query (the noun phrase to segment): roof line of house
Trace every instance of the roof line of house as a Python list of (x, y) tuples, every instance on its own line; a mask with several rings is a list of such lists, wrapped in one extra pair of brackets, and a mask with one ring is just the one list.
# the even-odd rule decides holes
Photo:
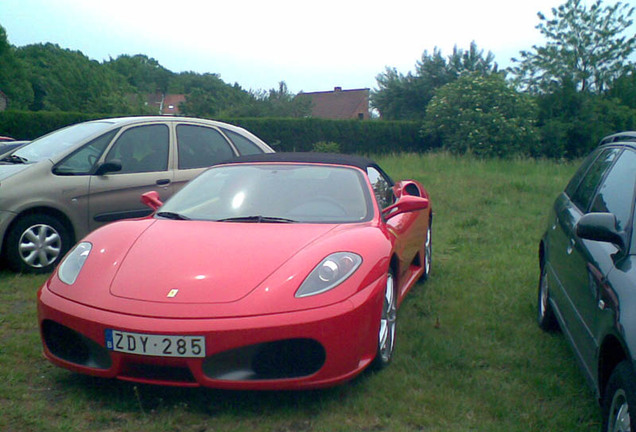
[(321, 94), (332, 93), (343, 92), (341, 93), (350, 92), (363, 91), (367, 91), (371, 90), (369, 88), (347, 89), (342, 89), (342, 87), (334, 87), (334, 89), (332, 90), (327, 91), (305, 92), (301, 91), (300, 94), (310, 95), (313, 94)]

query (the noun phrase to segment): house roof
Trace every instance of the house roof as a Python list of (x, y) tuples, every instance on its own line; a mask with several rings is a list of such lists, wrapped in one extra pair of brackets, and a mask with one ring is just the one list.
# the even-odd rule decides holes
[(328, 91), (301, 93), (297, 97), (307, 97), (311, 99), (312, 105), (312, 116), (317, 118), (338, 119), (355, 119), (360, 118), (360, 114), (365, 119), (369, 118), (369, 88), (344, 90), (340, 87), (335, 87), (333, 91)]
[(163, 105), (163, 110), (162, 114), (167, 115), (175, 115), (180, 113), (179, 105), (186, 102), (186, 98), (184, 94), (166, 94), (164, 98)]

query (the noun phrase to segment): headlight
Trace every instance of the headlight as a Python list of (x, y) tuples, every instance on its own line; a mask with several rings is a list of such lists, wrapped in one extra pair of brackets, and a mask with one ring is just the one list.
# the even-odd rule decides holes
[(58, 276), (61, 281), (71, 286), (76, 280), (92, 248), (92, 244), (87, 242), (81, 242), (65, 257), (58, 270)]
[(302, 284), (294, 296), (299, 297), (306, 297), (322, 293), (334, 288), (346, 280), (359, 267), (362, 262), (362, 258), (357, 254), (350, 252), (340, 252), (334, 253), (323, 259), (319, 265), (315, 267)]

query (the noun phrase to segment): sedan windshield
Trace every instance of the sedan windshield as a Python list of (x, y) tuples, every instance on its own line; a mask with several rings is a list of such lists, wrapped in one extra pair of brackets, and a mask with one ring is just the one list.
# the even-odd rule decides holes
[(61, 129), (46, 135), (16, 150), (13, 154), (16, 158), (20, 158), (24, 163), (32, 163), (53, 157), (61, 153), (75, 145), (84, 142), (90, 137), (102, 131), (104, 131), (112, 127), (112, 123), (108, 122), (91, 122), (87, 123), (82, 123)]
[(317, 165), (281, 164), (222, 165), (207, 171), (192, 181), (162, 206), (156, 217), (162, 218), (166, 215), (179, 215), (179, 219), (209, 220), (231, 223), (341, 223), (365, 221), (371, 218), (373, 211), (369, 191), (362, 173), (353, 168)]

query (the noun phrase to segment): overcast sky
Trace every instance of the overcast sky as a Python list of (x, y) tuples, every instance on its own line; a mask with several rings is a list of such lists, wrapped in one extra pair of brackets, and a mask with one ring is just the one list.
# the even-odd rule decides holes
[[(510, 66), (510, 57), (545, 41), (535, 27), (538, 23), (537, 12), (542, 11), (550, 18), (552, 9), (566, 0), (365, 0), (319, 0), (310, 2), (301, 0), (175, 0), (0, 0), (0, 23), (7, 32), (9, 43), (15, 46), (49, 42), (73, 50), (78, 50), (92, 59), (102, 61), (124, 54), (145, 54), (173, 72), (192, 71), (199, 73), (216, 73), (228, 84), (237, 83), (245, 89), (259, 90), (277, 87), (279, 81), (285, 81), (292, 93), (329, 90), (338, 85), (346, 89), (377, 87), (376, 76), (390, 66), (403, 73), (411, 71), (425, 49), (431, 52), (438, 46), (446, 56), (451, 53), (454, 45), (466, 49), (474, 39), (480, 49), (493, 52), (500, 67)], [(636, 0), (627, 0), (633, 6)]]

